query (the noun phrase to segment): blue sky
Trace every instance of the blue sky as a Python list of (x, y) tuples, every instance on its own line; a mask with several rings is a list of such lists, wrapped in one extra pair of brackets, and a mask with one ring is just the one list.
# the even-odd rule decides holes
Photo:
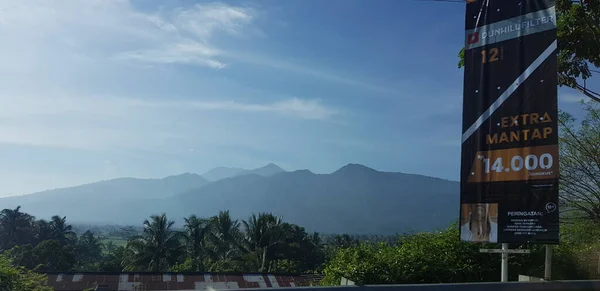
[[(200, 173), (217, 166), (254, 168), (273, 162), (288, 170), (309, 169), (317, 173), (331, 172), (348, 163), (361, 163), (379, 170), (415, 173), (458, 180), (460, 148), (462, 93), (462, 70), (457, 69), (457, 53), (463, 42), (464, 4), (400, 0), (297, 0), (229, 1), (225, 2), (114, 0), (0, 1), (0, 89), (0, 171), (1, 197), (125, 176), (147, 178), (190, 172)], [(571, 90), (561, 95), (561, 108), (576, 112), (578, 96)]]

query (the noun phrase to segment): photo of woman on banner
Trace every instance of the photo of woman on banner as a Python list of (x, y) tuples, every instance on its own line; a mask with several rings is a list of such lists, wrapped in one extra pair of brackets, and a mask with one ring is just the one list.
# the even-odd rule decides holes
[(461, 227), (460, 232), (462, 241), (481, 242), (485, 242), (496, 243), (498, 239), (497, 210), (497, 204), (462, 204)]

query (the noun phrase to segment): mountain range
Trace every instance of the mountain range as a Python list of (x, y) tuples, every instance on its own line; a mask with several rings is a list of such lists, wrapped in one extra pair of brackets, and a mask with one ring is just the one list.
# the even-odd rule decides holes
[(283, 217), (285, 221), (304, 226), (307, 230), (327, 233), (386, 234), (437, 229), (448, 225), (457, 218), (459, 187), (458, 182), (418, 175), (378, 171), (359, 164), (349, 164), (330, 174), (316, 174), (306, 170), (286, 171), (274, 164), (251, 170), (220, 167), (211, 170), (201, 175), (189, 173), (157, 179), (120, 178), (72, 187), (45, 191), (21, 196), (0, 198), (0, 208), (11, 208), (21, 205), (23, 210), (40, 218), (48, 218), (56, 214), (67, 216), (69, 221), (84, 223), (139, 224), (150, 215), (166, 212), (170, 218), (179, 222), (185, 217), (194, 214), (205, 217), (215, 215), (221, 210), (230, 210), (235, 219), (245, 219), (254, 212), (270, 212)]

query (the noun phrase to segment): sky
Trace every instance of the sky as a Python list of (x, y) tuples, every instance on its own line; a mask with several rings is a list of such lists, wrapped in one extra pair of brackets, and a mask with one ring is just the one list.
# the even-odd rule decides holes
[[(158, 178), (186, 172), (201, 173), (218, 166), (254, 168), (273, 162), (287, 170), (308, 169), (316, 173), (329, 173), (349, 163), (360, 163), (379, 170), (421, 174), (455, 180), (459, 179), (463, 71), (457, 68), (457, 54), (464, 41), (464, 4), (399, 0), (277, 0), (212, 2), (181, 0), (158, 1), (136, 0), (32, 0), (22, 1), (0, 0), (0, 197), (18, 195), (119, 177)], [(560, 90), (560, 108), (577, 114), (579, 95), (573, 91)]]

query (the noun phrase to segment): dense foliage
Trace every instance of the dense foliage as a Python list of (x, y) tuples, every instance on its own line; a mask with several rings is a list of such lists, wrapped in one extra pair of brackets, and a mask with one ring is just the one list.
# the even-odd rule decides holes
[[(435, 233), (423, 233), (401, 237), (396, 244), (378, 243), (363, 243), (358, 246), (339, 250), (326, 266), (324, 270), (325, 277), (322, 283), (328, 285), (338, 285), (342, 277), (348, 278), (358, 283), (369, 284), (438, 283), (469, 282), (487, 282), (500, 280), (500, 255), (479, 253), (479, 248), (498, 248), (497, 245), (485, 245), (462, 242), (458, 240), (458, 227), (454, 225), (443, 231)], [(598, 252), (597, 243), (586, 243), (576, 236), (585, 236), (591, 229), (600, 230), (599, 225), (586, 223), (585, 230), (581, 224), (570, 224), (563, 228), (563, 239), (560, 246), (554, 246), (553, 267), (553, 279), (586, 279), (598, 277), (597, 271), (598, 257), (589, 257), (589, 254)], [(511, 255), (509, 261), (510, 280), (516, 281), (519, 274), (540, 277), (544, 276), (544, 247), (540, 245), (511, 245), (510, 248), (528, 248), (532, 253), (525, 255)]]
[(560, 119), (560, 151), (561, 199), (562, 204), (567, 207), (564, 213), (569, 215), (565, 218), (575, 217), (582, 219), (588, 219), (600, 223), (600, 105), (592, 103), (582, 105), (586, 116), (579, 122), (572, 116), (563, 112)]
[(47, 279), (44, 275), (35, 273), (22, 267), (15, 267), (10, 260), (5, 256), (0, 255), (0, 291), (52, 291), (53, 289), (47, 285)]
[[(257, 213), (241, 223), (231, 218), (229, 212), (223, 211), (213, 218), (200, 218), (193, 216), (186, 218), (184, 227), (177, 230), (165, 214), (150, 217), (124, 244), (119, 246), (109, 239), (103, 242), (89, 230), (78, 236), (70, 231), (71, 227), (64, 218), (55, 217), (48, 223), (49, 235), (39, 242), (40, 222), (18, 209), (4, 209), (0, 218), (0, 228), (17, 230), (22, 235), (16, 239), (23, 245), (16, 244), (14, 238), (1, 240), (6, 247), (0, 259), (0, 276), (16, 278), (22, 276), (31, 284), (43, 282), (44, 278), (27, 271), (145, 271), (204, 272), (209, 271), (311, 273), (325, 273), (323, 284), (334, 285), (343, 277), (362, 283), (425, 283), (497, 281), (499, 274), (499, 256), (495, 254), (481, 254), (479, 248), (494, 248), (498, 246), (467, 243), (458, 240), (458, 227), (453, 225), (442, 231), (401, 235), (392, 240), (388, 237), (362, 237), (346, 235), (331, 236), (325, 239), (317, 233), (309, 234), (301, 227), (288, 223), (269, 213)], [(585, 279), (598, 277), (597, 271), (598, 261), (596, 254), (600, 251), (600, 225), (595, 221), (584, 219), (571, 221), (562, 227), (561, 245), (554, 247), (553, 279)], [(544, 248), (538, 245), (514, 245), (510, 247), (531, 249), (531, 254), (510, 256), (510, 275), (514, 281), (519, 273), (541, 277), (543, 273)], [(22, 290), (47, 290), (41, 285), (36, 289)], [(128, 228), (123, 228), (123, 235), (132, 235), (127, 233)], [(14, 223), (21, 225), (15, 229)], [(21, 229), (25, 225), (30, 229)]]
[(40, 272), (73, 271), (151, 271), (204, 272), (208, 271), (309, 273), (320, 272), (327, 257), (339, 248), (358, 245), (358, 241), (391, 241), (389, 237), (379, 236), (358, 236), (342, 235), (324, 236), (317, 233), (308, 233), (300, 226), (288, 223), (270, 213), (253, 214), (248, 220), (240, 221), (233, 219), (228, 211), (222, 211), (214, 217), (200, 218), (194, 215), (184, 219), (184, 226), (176, 229), (174, 223), (165, 214), (152, 216), (143, 223), (143, 227), (79, 226), (75, 228), (67, 222), (65, 217), (53, 216), (50, 221), (38, 220), (18, 208), (0, 210), (0, 251), (16, 265)]

